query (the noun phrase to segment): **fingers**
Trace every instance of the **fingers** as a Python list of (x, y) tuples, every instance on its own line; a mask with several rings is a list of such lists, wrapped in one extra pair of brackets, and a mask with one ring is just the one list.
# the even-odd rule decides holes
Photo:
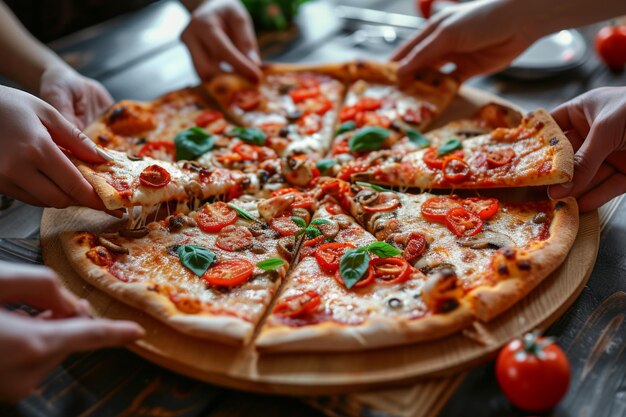
[(73, 125), (57, 111), (51, 107), (46, 109), (39, 116), (41, 121), (50, 133), (53, 140), (57, 145), (69, 150), (78, 158), (86, 162), (99, 163), (106, 162), (106, 158), (98, 149), (94, 142)]
[(233, 43), (237, 49), (243, 53), (248, 58), (249, 58), (256, 67), (260, 67), (261, 63), (259, 56), (259, 50), (251, 20), (244, 16), (239, 16), (233, 19), (232, 24), (227, 26)]
[(70, 199), (69, 203), (63, 207), (77, 203), (79, 205), (99, 210), (107, 209), (101, 199), (92, 187), (74, 165), (59, 148), (51, 144), (46, 152), (47, 157), (44, 165), (40, 166), (40, 171), (60, 188)]
[(222, 61), (225, 61), (232, 65), (235, 71), (255, 83), (261, 79), (262, 75), (260, 69), (253, 64), (251, 60), (243, 55), (233, 44), (220, 27), (213, 26), (211, 30), (211, 38), (203, 37), (202, 40), (204, 46), (212, 51), (214, 57)]
[(570, 195), (577, 195), (583, 192), (588, 186), (598, 171), (604, 161), (613, 150), (611, 146), (607, 146), (607, 142), (613, 135), (609, 123), (595, 123), (592, 127), (587, 137), (574, 156), (574, 175), (571, 183), (552, 186), (549, 189), (549, 194), (551, 198), (561, 198)]
[(618, 171), (610, 176), (598, 186), (592, 189), (578, 198), (579, 211), (583, 212), (587, 212), (598, 208), (614, 198), (626, 192), (626, 176)]
[(194, 67), (199, 77), (204, 80), (209, 78), (218, 72), (217, 67), (211, 62), (209, 53), (198, 39), (187, 31), (185, 31), (181, 38), (186, 45), (190, 53)]
[(14, 184), (3, 184), (1, 188), (3, 194), (4, 194), (30, 205), (40, 207), (46, 207), (46, 204), (36, 197), (33, 196), (22, 188)]
[(428, 20), (424, 28), (420, 30), (408, 41), (402, 45), (391, 55), (390, 60), (393, 61), (400, 61), (404, 59), (413, 49), (417, 45), (421, 42), (436, 29), (439, 25), (447, 16), (446, 14), (442, 14), (433, 19)]
[(0, 285), (2, 289), (0, 293), (0, 299), (1, 303), (21, 302), (41, 310), (50, 310), (55, 318), (70, 317), (76, 315), (84, 315), (85, 307), (79, 303), (79, 299), (67, 291), (60, 283), (53, 271), (44, 267), (1, 262), (2, 276), (0, 276)]
[(411, 74), (419, 69), (439, 60), (440, 57), (446, 55), (451, 49), (451, 44), (447, 32), (437, 29), (431, 33), (422, 41), (418, 44), (400, 61), (398, 71), (398, 76), (406, 76)]
[(73, 123), (77, 123), (79, 121), (77, 117), (75, 112), (74, 105), (70, 92), (62, 92), (58, 89), (53, 89), (52, 91), (42, 96), (48, 103), (56, 109), (64, 118)]
[(32, 190), (37, 193), (37, 197), (46, 207), (63, 208), (68, 207), (74, 203), (74, 199), (67, 194), (49, 178), (42, 172), (33, 170), (29, 170), (16, 179), (16, 185), (25, 190)]
[(85, 351), (108, 347), (122, 346), (130, 343), (144, 336), (145, 332), (143, 328), (134, 322), (128, 321), (117, 321), (105, 319), (97, 319), (75, 318), (61, 321), (49, 322), (41, 323), (47, 327), (48, 333), (47, 342), (51, 352), (61, 354), (74, 352)]

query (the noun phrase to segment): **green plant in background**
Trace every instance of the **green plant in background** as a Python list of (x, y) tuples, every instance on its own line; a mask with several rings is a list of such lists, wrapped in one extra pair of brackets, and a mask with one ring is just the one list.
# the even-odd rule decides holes
[(292, 23), (297, 11), (300, 6), (309, 0), (241, 0), (249, 12), (253, 20), (255, 28), (257, 32), (263, 31), (282, 30), (289, 28)]

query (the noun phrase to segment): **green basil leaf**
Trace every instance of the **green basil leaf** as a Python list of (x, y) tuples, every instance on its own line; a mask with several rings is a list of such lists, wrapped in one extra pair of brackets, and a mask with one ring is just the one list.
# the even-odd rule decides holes
[(338, 135), (346, 132), (351, 131), (356, 129), (357, 125), (355, 121), (347, 121), (340, 125), (336, 133)]
[(312, 220), (310, 224), (312, 225), (329, 224), (330, 222), (330, 220), (322, 218), (318, 218), (316, 219)]
[(176, 148), (176, 160), (191, 160), (196, 158), (211, 150), (214, 145), (214, 138), (206, 131), (199, 127), (193, 127), (177, 134), (174, 139), (174, 143)]
[(193, 272), (198, 276), (202, 276), (211, 265), (212, 265), (216, 258), (216, 254), (212, 251), (201, 246), (195, 245), (182, 245), (177, 249), (177, 253), (182, 264)]
[(263, 270), (267, 271), (270, 270), (274, 270), (278, 268), (284, 264), (286, 262), (282, 259), (278, 258), (269, 258), (264, 260), (257, 263), (256, 266)]
[(411, 142), (415, 144), (421, 148), (429, 147), (430, 146), (430, 142), (427, 137), (420, 132), (416, 130), (412, 129), (407, 129), (405, 133)]
[(391, 245), (387, 243), (382, 241), (377, 241), (379, 242), (374, 242), (368, 245), (367, 246), (368, 251), (376, 255), (381, 258), (386, 258), (400, 255), (403, 252)]
[(445, 144), (438, 148), (437, 153), (439, 155), (444, 155), (449, 153), (457, 149), (463, 148), (462, 147), (462, 143), (457, 139), (449, 139)]
[(363, 276), (366, 273), (369, 266), (370, 257), (367, 251), (361, 251), (352, 249), (354, 250), (347, 250), (340, 260), (340, 274), (345, 284), (348, 289), (352, 288)]
[(243, 219), (256, 222), (260, 222), (260, 220), (259, 220), (249, 213), (231, 203), (228, 203), (228, 206), (237, 212), (238, 216)]
[(338, 163), (335, 160), (331, 159), (322, 159), (316, 163), (316, 167), (319, 169), (321, 173), (323, 173)]
[(376, 191), (382, 192), (393, 191), (393, 190), (377, 185), (365, 182), (357, 181), (356, 180), (356, 184), (361, 186), (370, 188)]
[(312, 239), (316, 237), (321, 235), (321, 232), (317, 228), (313, 226), (308, 226), (304, 231), (309, 238)]
[(354, 152), (370, 151), (380, 149), (383, 143), (390, 135), (390, 130), (375, 126), (367, 126), (356, 131), (349, 141), (349, 146), (351, 151)]
[(291, 220), (297, 225), (302, 228), (306, 228), (307, 225), (305, 220), (302, 218), (298, 216), (291, 216)]
[(235, 136), (245, 142), (259, 146), (264, 145), (266, 139), (266, 135), (261, 129), (252, 127), (251, 128), (235, 127), (229, 132), (230, 135)]

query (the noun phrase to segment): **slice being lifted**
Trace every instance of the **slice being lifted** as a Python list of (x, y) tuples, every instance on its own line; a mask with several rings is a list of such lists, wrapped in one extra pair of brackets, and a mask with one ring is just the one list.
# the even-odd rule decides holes
[(341, 167), (340, 178), (391, 186), (414, 187), (423, 189), (440, 188), (484, 188), (534, 186), (560, 183), (570, 181), (573, 173), (573, 150), (570, 143), (558, 126), (546, 111), (540, 109), (525, 116), (520, 125), (514, 128), (497, 128), (490, 133), (461, 140), (456, 137), (451, 137), (440, 146), (434, 146), (409, 153), (393, 150), (373, 152)]
[[(297, 229), (292, 233), (261, 220), (256, 200), (243, 197), (228, 204), (219, 202), (204, 205), (198, 211), (187, 214), (178, 213), (140, 229), (129, 230), (123, 229), (113, 233), (70, 232), (62, 236), (62, 243), (70, 261), (81, 276), (101, 290), (124, 302), (142, 310), (182, 332), (200, 337), (241, 344), (249, 341), (255, 327), (269, 305), (289, 266), (296, 244)], [(295, 197), (283, 195), (259, 202), (258, 206), (280, 218), (298, 215), (310, 218), (310, 211), (285, 203), (285, 199), (294, 203)]]

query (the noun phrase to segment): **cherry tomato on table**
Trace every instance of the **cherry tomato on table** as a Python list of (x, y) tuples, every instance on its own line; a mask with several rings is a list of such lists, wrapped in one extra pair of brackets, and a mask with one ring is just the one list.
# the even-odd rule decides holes
[(611, 69), (618, 70), (623, 69), (626, 64), (626, 25), (617, 25), (603, 28), (596, 34), (595, 42), (596, 50), (602, 59)]
[(561, 348), (550, 340), (531, 334), (526, 334), (523, 340), (515, 339), (508, 343), (500, 352), (496, 362), (496, 376), (501, 389), (513, 404), (522, 409), (537, 412), (546, 410), (556, 405), (564, 396), (569, 385), (571, 372), (568, 360)]

